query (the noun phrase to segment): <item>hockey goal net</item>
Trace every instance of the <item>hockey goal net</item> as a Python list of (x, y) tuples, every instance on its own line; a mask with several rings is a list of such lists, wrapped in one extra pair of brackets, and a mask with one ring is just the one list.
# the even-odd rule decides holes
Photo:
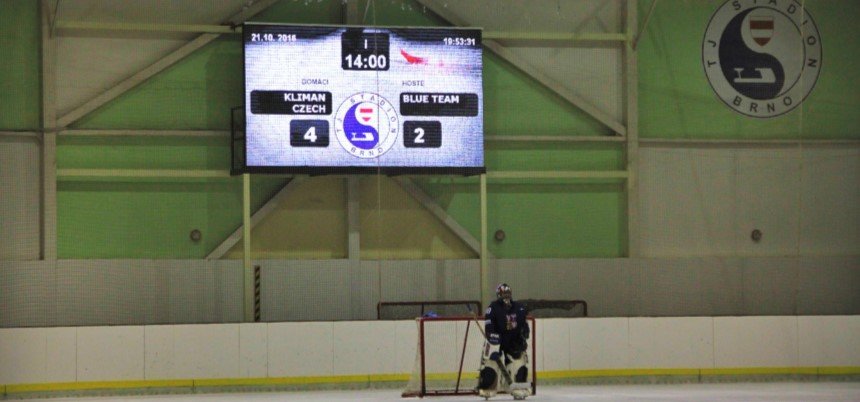
[[(484, 340), (483, 329), (483, 319), (472, 316), (455, 316), (453, 317), (425, 317), (417, 318), (418, 340), (414, 368), (406, 388), (402, 393), (402, 397), (415, 397), (461, 395), (477, 395), (476, 389)], [(528, 350), (529, 381), (532, 388), (532, 396), (536, 391), (535, 353), (536, 349), (536, 326), (534, 317), (528, 317), (531, 333)]]

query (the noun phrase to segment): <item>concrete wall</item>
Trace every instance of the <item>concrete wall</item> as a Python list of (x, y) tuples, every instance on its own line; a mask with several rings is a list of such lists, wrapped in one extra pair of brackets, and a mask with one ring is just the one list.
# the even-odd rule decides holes
[(186, 323), (217, 323), (242, 321), (242, 278), (241, 263), (163, 260), (61, 260), (56, 262), (44, 261), (20, 262), (0, 261), (0, 327), (159, 324)]
[[(860, 185), (860, 148), (854, 144), (837, 145), (805, 144), (774, 144), (755, 148), (716, 144), (692, 146), (656, 143), (643, 145), (640, 154), (640, 217), (639, 222), (642, 257), (702, 256), (776, 256), (857, 255), (860, 242)], [(762, 239), (757, 242), (751, 241), (751, 232), (755, 229), (762, 231)]]
[[(506, 282), (513, 286), (515, 299), (585, 299), (592, 317), (777, 315), (860, 315), (860, 256), (850, 257), (830, 257), (594, 259), (500, 259), (490, 261), (489, 283)], [(60, 260), (55, 264), (41, 261), (23, 262), (0, 261), (0, 327), (186, 324), (242, 322), (242, 269), (240, 261), (165, 260)], [(254, 262), (262, 267), (261, 314), (265, 322), (375, 320), (378, 301), (481, 300), (479, 260), (365, 261), (353, 268), (344, 260), (293, 261), (267, 260)]]
[(9, 260), (37, 260), (40, 256), (40, 208), (41, 180), (41, 145), (39, 139), (31, 137), (0, 135), (0, 240), (0, 259)]
[[(388, 321), (362, 322), (325, 322), (54, 328), (0, 329), (0, 384), (68, 383), (81, 382), (200, 379), (248, 379), (298, 377), (297, 383), (374, 381), (391, 380), (405, 381), (412, 371), (415, 357), (417, 328), (413, 321)], [(590, 318), (572, 319), (538, 319), (536, 326), (538, 376), (546, 378), (587, 375), (589, 370), (605, 370), (604, 375), (627, 375), (662, 369), (671, 374), (673, 369), (689, 369), (701, 374), (743, 372), (743, 368), (806, 368), (815, 373), (837, 366), (860, 371), (860, 316), (798, 317), (761, 317)], [(446, 358), (446, 353), (428, 354), (428, 359)]]
[(504, 281), (512, 285), (515, 298), (555, 299), (585, 299), (588, 303), (589, 315), (595, 317), (634, 316), (679, 316), (859, 314), (860, 308), (860, 257), (790, 257), (754, 258), (690, 257), (683, 258), (496, 260), (490, 277), (492, 283)]

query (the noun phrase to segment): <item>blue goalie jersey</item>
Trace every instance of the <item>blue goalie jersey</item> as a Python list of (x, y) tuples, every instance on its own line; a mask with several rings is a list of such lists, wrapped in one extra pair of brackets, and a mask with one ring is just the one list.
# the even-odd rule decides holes
[(492, 338), (494, 334), (498, 334), (500, 349), (507, 354), (518, 355), (527, 349), (527, 339), (530, 333), (530, 329), (526, 319), (527, 313), (525, 306), (513, 300), (509, 306), (498, 300), (491, 303), (485, 313), (485, 327), (486, 335)]

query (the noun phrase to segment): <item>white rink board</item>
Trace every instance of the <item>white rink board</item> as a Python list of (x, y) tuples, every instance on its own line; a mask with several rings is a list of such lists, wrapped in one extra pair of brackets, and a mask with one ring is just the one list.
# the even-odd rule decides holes
[(309, 322), (305, 323), (276, 323), (268, 324), (268, 338), (269, 377), (304, 376), (315, 376), (330, 375), (333, 371), (333, 331), (331, 322)]
[(715, 356), (715, 367), (794, 367), (799, 365), (798, 356), (798, 338), (797, 329), (798, 321), (797, 317), (728, 317), (724, 318), (714, 318), (714, 330), (716, 341), (714, 346)]
[(173, 364), (175, 372), (172, 378), (181, 379), (204, 378), (234, 378), (239, 376), (239, 326), (235, 324), (229, 325), (209, 324), (211, 325), (177, 325), (173, 326), (174, 357)]
[[(75, 328), (46, 328), (44, 336), (45, 342), (44, 362), (38, 360), (38, 364), (45, 364), (45, 381), (54, 382), (71, 382), (76, 381), (76, 370), (78, 361), (76, 355), (78, 336)], [(36, 337), (42, 338), (41, 334)], [(15, 366), (10, 367), (14, 370)]]
[(841, 317), (837, 316), (821, 316), (817, 317), (798, 317), (799, 366), (849, 366), (856, 365), (860, 358), (860, 316)]
[(629, 318), (629, 356), (631, 368), (712, 368), (714, 363), (712, 318), (706, 317), (686, 317), (682, 318)]
[[(631, 358), (629, 336), (629, 318), (596, 318), (584, 320), (563, 320), (569, 324), (570, 337), (569, 350), (569, 359), (566, 366), (548, 368), (547, 370), (621, 369), (631, 368)], [(545, 355), (553, 355), (555, 349), (549, 349), (551, 345), (545, 345), (543, 349)], [(597, 338), (601, 342), (593, 342)]]
[(156, 325), (144, 327), (144, 344), (145, 380), (154, 380), (175, 377), (175, 353), (174, 355), (175, 344), (173, 334), (174, 328), (170, 325)]
[(392, 347), (393, 351), (396, 355), (396, 373), (408, 373), (412, 372), (417, 351), (417, 343), (413, 342), (403, 341), (410, 339), (417, 340), (417, 323), (414, 321), (395, 321), (395, 338), (396, 342)]
[(540, 327), (537, 335), (539, 348), (538, 356), (535, 357), (538, 371), (555, 370), (560, 370), (569, 367), (570, 361), (571, 349), (571, 327), (574, 323), (567, 319), (559, 319), (546, 319), (538, 321)]
[[(336, 382), (355, 376), (398, 375), (404, 380), (412, 372), (417, 347), (417, 324), (411, 320), (397, 321), (309, 322), (109, 327), (0, 329), (0, 385), (82, 382), (189, 379), (295, 378), (315, 377)], [(536, 356), (539, 371), (561, 373), (574, 370), (633, 369), (795, 367), (860, 367), (860, 316), (828, 316), (824, 317), (716, 317), (638, 318), (582, 318), (537, 320), (536, 330), (538, 341)], [(440, 335), (428, 340), (433, 352), (428, 358), (428, 365), (458, 366), (462, 351), (462, 336), (466, 323), (442, 323)], [(464, 374), (478, 367), (481, 340), (480, 336), (469, 336), (472, 340), (464, 358)], [(477, 335), (473, 324), (469, 331)]]
[(40, 381), (47, 381), (48, 377), (46, 373), (46, 331), (29, 329), (2, 329), (0, 333), (0, 356), (4, 356), (0, 361), (0, 383), (18, 383)]
[(83, 327), (77, 328), (76, 369), (76, 380), (81, 381), (126, 380), (141, 379), (144, 375), (144, 327), (122, 326), (115, 327)]
[(395, 321), (354, 321), (350, 322), (336, 322), (332, 324), (333, 336), (333, 345), (323, 345), (322, 348), (329, 347), (334, 349), (333, 369), (329, 375), (382, 374), (393, 373), (397, 366), (396, 354), (392, 352), (392, 346), (396, 344), (395, 335)]
[(257, 325), (252, 323), (239, 324), (240, 351), (239, 352), (240, 366), (239, 377), (259, 378), (266, 377), (268, 372), (268, 368), (267, 345), (268, 343), (266, 326)]

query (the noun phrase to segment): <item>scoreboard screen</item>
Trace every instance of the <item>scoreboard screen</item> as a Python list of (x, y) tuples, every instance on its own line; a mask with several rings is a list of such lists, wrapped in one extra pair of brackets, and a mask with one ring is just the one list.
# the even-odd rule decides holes
[(482, 62), (481, 30), (474, 29), (440, 28), (401, 28), (252, 24), (243, 25), (245, 74), (245, 167), (247, 172), (338, 173), (368, 172), (477, 174), (484, 172)]

